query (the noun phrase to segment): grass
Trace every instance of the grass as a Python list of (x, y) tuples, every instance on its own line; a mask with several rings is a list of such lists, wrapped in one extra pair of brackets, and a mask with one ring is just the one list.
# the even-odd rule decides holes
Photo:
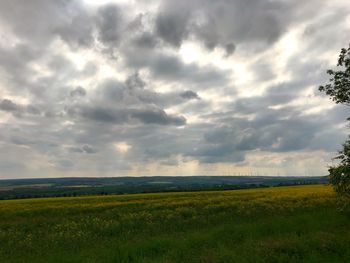
[(309, 185), (245, 190), (200, 192), (145, 194), (111, 196), (33, 199), (0, 201), (0, 262), (152, 262), (313, 262), (350, 262), (350, 226), (349, 217), (337, 209), (337, 198), (329, 186), (319, 185)]

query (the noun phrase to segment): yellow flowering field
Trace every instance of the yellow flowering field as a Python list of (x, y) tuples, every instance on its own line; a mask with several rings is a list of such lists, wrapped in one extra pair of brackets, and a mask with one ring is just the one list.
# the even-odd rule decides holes
[(276, 187), (257, 189), (222, 191), (144, 194), (57, 198), (44, 198), (0, 201), (0, 262), (347, 262), (350, 258), (350, 226), (348, 213), (341, 210), (340, 201), (329, 185), (306, 185), (300, 186)]

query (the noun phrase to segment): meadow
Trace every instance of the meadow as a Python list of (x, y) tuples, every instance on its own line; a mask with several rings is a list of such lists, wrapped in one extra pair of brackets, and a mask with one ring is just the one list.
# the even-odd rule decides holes
[(329, 185), (306, 185), (240, 190), (171, 193), (46, 198), (0, 201), (0, 262), (153, 262), (323, 262), (350, 262), (350, 226), (349, 215), (339, 209), (339, 200)]

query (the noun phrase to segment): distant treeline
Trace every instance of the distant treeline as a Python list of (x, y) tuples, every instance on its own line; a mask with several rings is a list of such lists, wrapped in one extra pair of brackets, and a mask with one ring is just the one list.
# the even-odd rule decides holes
[(230, 190), (254, 188), (259, 188), (279, 186), (327, 183), (327, 177), (278, 177), (226, 176), (201, 176), (179, 177), (130, 177), (108, 178), (65, 178), (43, 179), (4, 180), (0, 181), (0, 200), (11, 199), (49, 197), (69, 197), (89, 195), (131, 194), (140, 193), (174, 192), (193, 191)]

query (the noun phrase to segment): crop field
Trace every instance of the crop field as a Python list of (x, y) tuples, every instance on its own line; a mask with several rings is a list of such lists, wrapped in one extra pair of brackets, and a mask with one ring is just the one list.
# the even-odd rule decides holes
[(330, 186), (320, 185), (307, 185), (243, 190), (145, 194), (80, 197), (12, 200), (0, 201), (0, 262), (169, 262), (330, 262), (350, 262), (350, 216), (339, 209), (339, 201)]

